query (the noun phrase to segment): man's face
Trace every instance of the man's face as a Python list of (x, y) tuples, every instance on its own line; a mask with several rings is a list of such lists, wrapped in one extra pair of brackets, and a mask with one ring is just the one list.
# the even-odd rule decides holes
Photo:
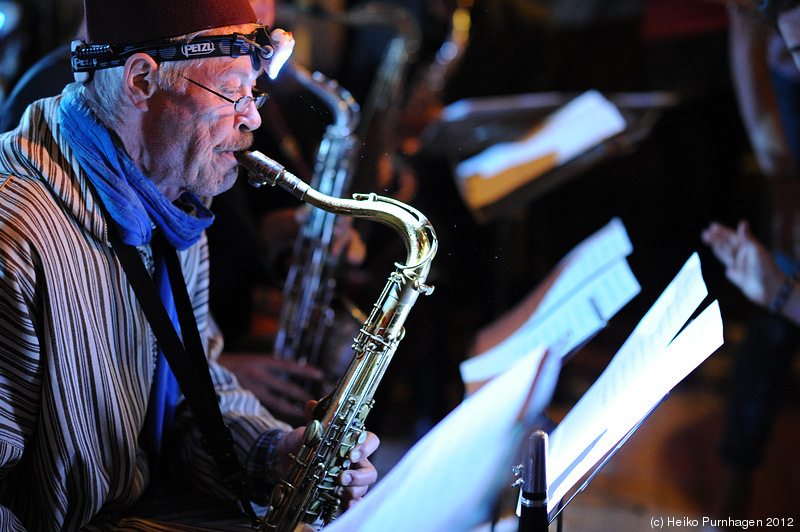
[(793, 58), (796, 65), (800, 68), (800, 5), (782, 13), (777, 20), (780, 32)]
[[(261, 125), (260, 115), (252, 102), (243, 112), (236, 112), (233, 104), (193, 83), (189, 83), (185, 95), (163, 90), (158, 91), (145, 121), (143, 132), (148, 154), (144, 164), (145, 173), (167, 197), (174, 201), (184, 190), (200, 196), (213, 196), (228, 190), (234, 183), (238, 174), (238, 165), (233, 152), (244, 150), (252, 144), (252, 131)], [(204, 65), (188, 69), (186, 77), (234, 101), (244, 96), (252, 96), (252, 87), (258, 74), (253, 68), (249, 56), (234, 58), (209, 59)]]

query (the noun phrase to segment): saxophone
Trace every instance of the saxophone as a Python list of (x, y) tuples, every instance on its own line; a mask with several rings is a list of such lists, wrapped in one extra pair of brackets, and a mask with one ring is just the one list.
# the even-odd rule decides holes
[(329, 10), (315, 0), (290, 3), (282, 3), (278, 6), (279, 18), (290, 21), (300, 17), (320, 18), (350, 28), (384, 29), (392, 32), (360, 110), (360, 121), (355, 132), (361, 143), (358, 165), (353, 168), (354, 174), (353, 181), (361, 186), (373, 186), (377, 176), (380, 181), (379, 160), (393, 152), (394, 146), (390, 145), (394, 139), (402, 110), (402, 104), (409, 66), (415, 61), (422, 39), (422, 31), (413, 13), (407, 8), (398, 4), (379, 0), (360, 3), (343, 12)]
[[(341, 372), (338, 368), (338, 357), (322, 357), (326, 339), (334, 320), (332, 303), (336, 282), (335, 272), (336, 260), (331, 251), (336, 214), (314, 208), (306, 217), (295, 242), (293, 253), (295, 258), (288, 271), (283, 290), (283, 301), (279, 315), (275, 347), (276, 356), (314, 365), (324, 370), (327, 375), (341, 376)], [(335, 119), (327, 126), (318, 149), (314, 173), (310, 185), (319, 192), (330, 196), (341, 197), (349, 190), (352, 162), (354, 155), (355, 138), (353, 132), (359, 119), (359, 106), (351, 94), (337, 83), (317, 71), (312, 74), (300, 65), (287, 65), (286, 71), (325, 103)]]
[(269, 507), (259, 526), (259, 532), (291, 532), (302, 522), (324, 526), (337, 517), (341, 504), (335, 493), (337, 477), (350, 465), (347, 457), (351, 449), (366, 438), (364, 422), (374, 403), (373, 396), (404, 333), (403, 325), (418, 296), (431, 294), (433, 288), (425, 283), (438, 243), (433, 227), (423, 214), (402, 202), (374, 194), (354, 194), (352, 199), (340, 199), (320, 193), (283, 168), (279, 164), (256, 151), (237, 154), (237, 159), (248, 171), (251, 186), (279, 185), (301, 200), (329, 212), (370, 219), (391, 227), (404, 239), (407, 255), (405, 264), (397, 263), (380, 296), (353, 343), (354, 356), (347, 370), (331, 393), (318, 404), (317, 418), (307, 424), (301, 449), (294, 457), (288, 473), (272, 491)]

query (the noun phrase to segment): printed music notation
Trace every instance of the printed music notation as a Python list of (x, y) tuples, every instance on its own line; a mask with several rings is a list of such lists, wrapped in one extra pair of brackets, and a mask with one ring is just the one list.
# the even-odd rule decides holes
[[(547, 479), (559, 479), (558, 485), (550, 485), (548, 511), (552, 511), (574, 486), (612, 451), (669, 392), (723, 344), (722, 320), (718, 303), (713, 301), (695, 318), (687, 323), (707, 296), (707, 290), (702, 277), (699, 257), (695, 252), (660, 297), (645, 315), (596, 381), (551, 433), (547, 464)], [(590, 452), (584, 451), (591, 444)]]
[(468, 393), (472, 393), (485, 382), (508, 369), (515, 361), (541, 345), (547, 345), (560, 356), (565, 356), (604, 327), (606, 323), (640, 291), (640, 287), (625, 258), (634, 250), (621, 219), (615, 218), (568, 253), (535, 291), (508, 314), (478, 333), (475, 345), (478, 354), (461, 363), (460, 372)]

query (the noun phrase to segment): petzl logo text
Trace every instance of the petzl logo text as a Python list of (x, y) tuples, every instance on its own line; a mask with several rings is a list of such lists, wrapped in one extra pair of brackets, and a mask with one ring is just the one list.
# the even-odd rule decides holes
[(211, 54), (214, 50), (214, 44), (210, 42), (204, 42), (202, 43), (195, 43), (183, 45), (181, 49), (184, 56), (188, 57), (204, 55)]

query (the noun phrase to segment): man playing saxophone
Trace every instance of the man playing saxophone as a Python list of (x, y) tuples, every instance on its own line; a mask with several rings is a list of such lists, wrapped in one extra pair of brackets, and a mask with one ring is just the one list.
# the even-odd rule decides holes
[[(235, 153), (247, 149), (261, 120), (256, 109), (265, 99), (251, 88), (275, 51), (246, 0), (85, 0), (86, 42), (73, 44), (75, 80), (61, 95), (32, 103), (16, 129), (0, 137), (0, 395), (0, 530), (99, 530), (121, 525), (127, 529), (164, 530), (174, 517), (167, 499), (182, 497), (183, 530), (200, 524), (213, 508), (216, 529), (246, 520), (248, 502), (263, 503), (270, 488), (288, 469), (305, 433), (275, 418), (215, 360), (221, 346), (208, 312), (208, 253), (205, 231), (214, 219), (202, 200), (230, 188), (239, 171)], [(348, 505), (362, 497), (378, 475), (368, 459), (379, 443), (369, 432), (350, 452), (350, 464), (337, 478), (336, 494)], [(183, 385), (185, 375), (194, 375), (200, 389)]]
[[(242, 385), (253, 392), (272, 412), (299, 423), (305, 420), (303, 404), (321, 394), (328, 392), (352, 356), (350, 345), (361, 321), (341, 306), (337, 281), (365, 259), (366, 247), (349, 218), (298, 205), (288, 195), (284, 198), (269, 191), (256, 191), (240, 178), (233, 188), (215, 199), (212, 208), (218, 218), (208, 232), (212, 266), (211, 309), (226, 339), (226, 348), (219, 362), (234, 373)], [(278, 80), (258, 79), (270, 95), (270, 101), (259, 110), (263, 125), (254, 137), (256, 148), (270, 155), (277, 153), (307, 182), (319, 190), (344, 197), (349, 195), (348, 183), (353, 180), (354, 128), (359, 121), (359, 106), (345, 88), (318, 72), (312, 74), (296, 63), (283, 68)], [(274, 0), (250, 0), (259, 21), (273, 28), (276, 8)], [(314, 165), (305, 160), (317, 150)], [(309, 96), (321, 105), (307, 106)]]

